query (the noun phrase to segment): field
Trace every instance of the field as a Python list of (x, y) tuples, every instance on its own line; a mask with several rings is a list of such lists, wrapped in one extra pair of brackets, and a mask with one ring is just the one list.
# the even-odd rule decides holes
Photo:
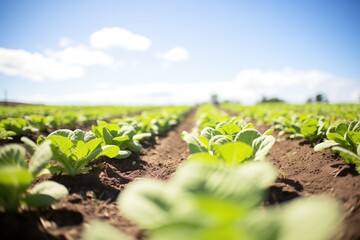
[[(29, 106), (1, 107), (0, 138), (0, 239), (231, 239), (360, 239), (360, 183), (359, 179), (360, 149), (360, 105), (308, 104), (304, 105), (270, 104), (248, 106), (226, 103), (217, 106), (206, 104), (195, 107), (184, 106), (170, 107), (143, 106), (135, 107), (73, 107)], [(58, 183), (56, 189), (36, 187), (48, 181)]]

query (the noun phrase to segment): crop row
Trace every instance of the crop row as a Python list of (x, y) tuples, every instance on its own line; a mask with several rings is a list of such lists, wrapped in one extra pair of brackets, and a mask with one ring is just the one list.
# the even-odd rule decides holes
[(88, 126), (95, 123), (96, 121), (117, 118), (118, 121), (128, 117), (137, 115), (144, 112), (150, 112), (154, 111), (155, 116), (160, 111), (159, 107), (148, 106), (116, 107), (92, 107), (60, 106), (48, 107), (50, 106), (21, 106), (19, 107), (0, 107), (0, 140), (10, 140), (15, 137), (18, 138), (25, 136), (31, 137), (40, 133), (48, 133), (61, 128), (75, 129), (79, 126)]
[(135, 114), (147, 110), (154, 109), (154, 107), (148, 106), (138, 107), (140, 106), (126, 107), (127, 106), (119, 107), (93, 107), (61, 106), (41, 106), (32, 105), (28, 106), (22, 106), (12, 107), (0, 106), (0, 140), (12, 139), (12, 137), (31, 136), (35, 133), (42, 132), (48, 133), (56, 129), (63, 128), (75, 129), (78, 126), (85, 126), (93, 123), (97, 120), (107, 119), (116, 116), (125, 116)]
[(153, 106), (59, 106), (37, 105), (19, 105), (14, 107), (12, 106), (0, 106), (0, 119), (3, 119), (11, 117), (23, 117), (33, 114), (43, 116), (48, 116), (60, 114), (65, 114), (63, 115), (72, 114), (84, 115), (96, 118), (100, 117), (103, 118), (109, 118), (115, 116), (132, 114), (133, 113), (137, 113), (142, 111), (154, 109), (159, 107)]
[[(145, 112), (139, 116), (114, 120), (110, 123), (105, 121), (98, 121), (96, 125), (92, 125), (91, 131), (63, 129), (56, 130), (47, 136), (39, 136), (36, 143), (26, 137), (20, 138), (24, 145), (10, 143), (0, 148), (0, 208), (8, 212), (13, 212), (20, 211), (25, 208), (33, 208), (47, 206), (68, 194), (67, 188), (55, 182), (49, 181), (42, 182), (30, 187), (31, 185), (39, 176), (47, 174), (66, 174), (72, 176), (88, 172), (91, 168), (91, 162), (103, 156), (110, 158), (121, 159), (129, 157), (133, 153), (141, 150), (141, 141), (147, 138), (151, 138), (164, 132), (178, 123), (189, 110), (189, 107), (170, 107), (161, 110)], [(31, 156), (28, 160), (26, 153)]]
[(328, 104), (312, 105), (294, 105), (280, 104), (266, 108), (266, 111), (263, 105), (258, 105), (251, 107), (244, 108), (243, 106), (234, 104), (224, 104), (223, 108), (232, 112), (237, 115), (245, 112), (249, 114), (256, 122), (265, 124), (278, 131), (279, 135), (288, 134), (290, 139), (303, 139), (314, 145), (314, 151), (322, 151), (327, 148), (331, 148), (334, 153), (338, 154), (343, 158), (345, 163), (356, 169), (360, 174), (360, 105), (353, 104), (345, 105), (332, 105)]
[(360, 104), (324, 104), (326, 103), (302, 104), (297, 105), (281, 103), (277, 104), (260, 104), (252, 106), (245, 106), (240, 104), (230, 103), (223, 103), (221, 108), (233, 111), (239, 116), (258, 122), (261, 122), (270, 125), (275, 125), (278, 121), (282, 122), (282, 119), (289, 119), (291, 122), (294, 118), (297, 119), (318, 117), (330, 122), (331, 125), (336, 124), (340, 121), (350, 121), (360, 118)]

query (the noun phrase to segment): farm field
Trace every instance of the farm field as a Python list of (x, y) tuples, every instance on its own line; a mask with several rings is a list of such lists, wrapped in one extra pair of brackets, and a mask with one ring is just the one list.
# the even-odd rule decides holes
[(185, 1), (181, 0), (131, 1), (11, 0), (0, 3), (0, 239), (73, 240), (348, 240), (360, 240), (360, 35), (360, 1), (310, 1)]
[[(360, 165), (360, 104), (311, 104), (299, 105), (277, 104), (263, 104), (252, 106), (226, 103), (219, 105), (206, 104), (195, 107), (186, 106), (168, 107), (145, 106), (133, 107), (68, 107), (34, 106), (1, 107), (0, 132), (0, 207), (1, 239), (229, 239), (360, 239), (360, 183), (359, 179)], [(56, 183), (56, 189), (36, 187), (47, 182)], [(24, 180), (27, 175), (30, 171), (31, 180)]]

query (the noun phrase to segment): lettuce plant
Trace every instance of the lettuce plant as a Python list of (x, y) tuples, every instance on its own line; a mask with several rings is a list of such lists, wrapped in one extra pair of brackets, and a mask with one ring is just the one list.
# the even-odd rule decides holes
[(346, 164), (352, 164), (356, 165), (356, 169), (360, 174), (360, 122), (354, 121), (350, 123), (340, 123), (335, 126), (330, 127), (327, 131), (326, 136), (327, 139), (323, 142), (316, 145), (314, 148), (315, 151), (321, 151), (327, 148), (331, 148), (334, 151), (338, 153), (344, 160)]
[(5, 129), (6, 128), (0, 126), (0, 139), (4, 140), (9, 139), (11, 140), (13, 136), (16, 136), (16, 133), (13, 131), (9, 131)]
[(121, 119), (113, 119), (109, 122), (116, 125), (120, 127), (127, 125), (130, 125), (135, 128), (136, 134), (141, 134), (145, 133), (148, 138), (152, 136), (159, 135), (160, 133), (160, 129), (158, 125), (154, 123), (156, 123), (156, 119), (153, 118), (145, 115), (140, 115), (138, 116), (129, 118)]
[(172, 127), (177, 124), (182, 117), (189, 111), (189, 107), (180, 106), (176, 107), (165, 107), (155, 109), (151, 111), (145, 111), (138, 115), (135, 115), (128, 118), (116, 119), (112, 119), (110, 122), (117, 125), (121, 127), (125, 125), (130, 125), (135, 128), (137, 134), (145, 134), (149, 137), (158, 135), (167, 131)]
[[(224, 122), (226, 123), (219, 123), (216, 128), (206, 127), (201, 131), (199, 136), (184, 131), (182, 134), (183, 139), (188, 143), (190, 152), (193, 154), (201, 152), (205, 152), (222, 157), (225, 150), (231, 155), (233, 151), (237, 153), (242, 154), (243, 158), (237, 158), (236, 162), (241, 162), (247, 160), (264, 160), (266, 156), (275, 142), (275, 138), (271, 136), (272, 130), (271, 129), (262, 134), (254, 128), (251, 124), (243, 125), (243, 129), (237, 124)], [(227, 145), (228, 147), (222, 148), (223, 145)], [(219, 151), (221, 147), (222, 151)]]
[(272, 144), (267, 142), (262, 138), (256, 141), (253, 148), (249, 145), (242, 142), (230, 142), (223, 144), (218, 145), (216, 153), (214, 155), (207, 152), (201, 152), (195, 153), (188, 157), (188, 161), (197, 161), (214, 162), (223, 163), (227, 165), (237, 165), (249, 161), (264, 161), (272, 145)]
[[(11, 136), (22, 136), (29, 135), (34, 132), (36, 132), (39, 130), (38, 129), (32, 126), (31, 126), (29, 122), (23, 118), (8, 118), (0, 121), (0, 128), (2, 133), (5, 129), (7, 131), (3, 133), (9, 136), (8, 134), (11, 134)], [(14, 132), (15, 134), (15, 135), (13, 134)]]
[[(117, 202), (120, 209), (125, 216), (147, 231), (151, 240), (181, 239), (198, 240), (226, 239), (231, 240), (243, 239), (258, 240), (295, 240), (299, 239), (320, 240), (331, 239), (336, 231), (339, 224), (340, 215), (337, 202), (326, 197), (315, 197), (296, 200), (291, 203), (274, 208), (270, 207), (266, 208), (261, 206), (265, 195), (265, 190), (276, 180), (276, 171), (271, 164), (264, 162), (252, 162), (236, 166), (229, 166), (210, 163), (193, 162), (185, 164), (177, 171), (173, 178), (166, 182), (150, 179), (144, 179), (132, 183), (120, 194)], [(101, 239), (127, 239), (113, 228), (97, 222), (87, 231), (84, 239), (93, 240), (95, 235), (99, 236), (100, 228), (105, 227), (107, 236)]]
[(92, 126), (92, 131), (97, 137), (102, 139), (102, 145), (114, 145), (118, 146), (123, 150), (127, 151), (128, 155), (125, 157), (130, 156), (131, 152), (139, 152), (143, 146), (138, 142), (152, 135), (149, 133), (143, 133), (137, 134), (135, 128), (129, 124), (125, 124), (121, 126), (115, 124), (111, 124), (104, 121), (98, 121), (98, 126)]
[[(47, 206), (67, 195), (68, 193), (67, 189), (62, 185), (52, 181), (46, 181), (35, 184), (31, 189), (30, 186), (33, 181), (42, 171), (42, 170), (51, 158), (52, 154), (49, 141), (46, 141), (34, 150), (29, 163), (26, 162), (25, 155), (25, 150), (21, 145), (13, 144), (9, 144), (1, 148), (0, 149), (0, 205), (5, 211), (14, 212), (18, 211), (22, 207), (26, 206), (31, 207), (40, 207)], [(25, 144), (29, 143), (31, 140), (25, 139)]]
[[(336, 202), (326, 198), (300, 200), (289, 205), (276, 209), (262, 209), (261, 204), (265, 195), (265, 189), (271, 185), (276, 179), (276, 172), (271, 165), (265, 162), (254, 162), (234, 167), (220, 166), (216, 164), (207, 164), (191, 163), (183, 166), (171, 181), (167, 183), (154, 180), (146, 180), (137, 182), (128, 187), (120, 196), (118, 201), (119, 207), (128, 218), (134, 221), (149, 231), (150, 239), (235, 239), (295, 239), (306, 232), (306, 239), (329, 239), (334, 232), (328, 229), (336, 229), (339, 217)], [(317, 228), (315, 231), (312, 224), (295, 227), (299, 223), (308, 222), (316, 223)]]
[(25, 116), (25, 120), (27, 120), (30, 125), (34, 127), (40, 131), (42, 131), (46, 130), (46, 128), (50, 126), (48, 123), (47, 117), (45, 116), (33, 114), (29, 115), (27, 115)]
[(88, 171), (92, 168), (89, 165), (90, 162), (101, 156), (105, 156), (111, 158), (123, 158), (123, 155), (127, 155), (127, 152), (120, 151), (119, 147), (114, 145), (107, 145), (101, 146), (102, 139), (96, 137), (95, 134), (78, 129), (74, 131), (66, 129), (61, 129), (51, 133), (45, 138), (41, 136), (38, 139), (38, 144), (48, 139), (51, 143), (51, 148), (53, 155), (53, 159), (57, 163), (49, 168), (53, 172), (64, 172), (72, 176), (80, 174)]
[[(291, 139), (299, 139), (304, 138), (310, 141), (310, 142), (314, 142), (325, 137), (326, 132), (329, 127), (329, 121), (325, 121), (321, 118), (311, 117), (309, 118), (299, 118), (303, 120), (300, 120), (296, 123), (292, 124), (292, 133), (290, 136)], [(289, 128), (287, 131), (289, 132)]]
[(311, 142), (315, 142), (324, 138), (326, 133), (326, 131), (329, 127), (329, 121), (324, 119), (323, 117), (315, 117), (311, 114), (307, 113), (299, 114), (292, 113), (290, 112), (286, 112), (287, 116), (279, 116), (273, 117), (273, 119), (268, 121), (273, 123), (275, 129), (279, 131), (279, 135), (283, 135), (285, 133), (290, 134), (289, 139), (306, 139)]
[(150, 122), (151, 129), (158, 129), (158, 134), (163, 133), (169, 130), (178, 123), (178, 121), (175, 116), (169, 115), (170, 116), (159, 118), (153, 118)]

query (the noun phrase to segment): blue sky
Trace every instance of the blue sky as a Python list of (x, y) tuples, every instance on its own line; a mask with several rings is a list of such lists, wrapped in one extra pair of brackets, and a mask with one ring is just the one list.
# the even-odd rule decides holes
[(247, 104), (256, 103), (262, 96), (279, 97), (293, 103), (300, 103), (317, 93), (325, 93), (331, 102), (358, 102), (360, 97), (360, 1), (299, 1), (256, 1), (140, 1), (128, 0), (110, 1), (106, 0), (72, 1), (24, 1), (0, 1), (0, 92), (2, 100), (6, 89), (9, 100), (56, 104), (190, 104), (208, 100), (213, 93), (218, 94), (221, 100), (235, 100)]

